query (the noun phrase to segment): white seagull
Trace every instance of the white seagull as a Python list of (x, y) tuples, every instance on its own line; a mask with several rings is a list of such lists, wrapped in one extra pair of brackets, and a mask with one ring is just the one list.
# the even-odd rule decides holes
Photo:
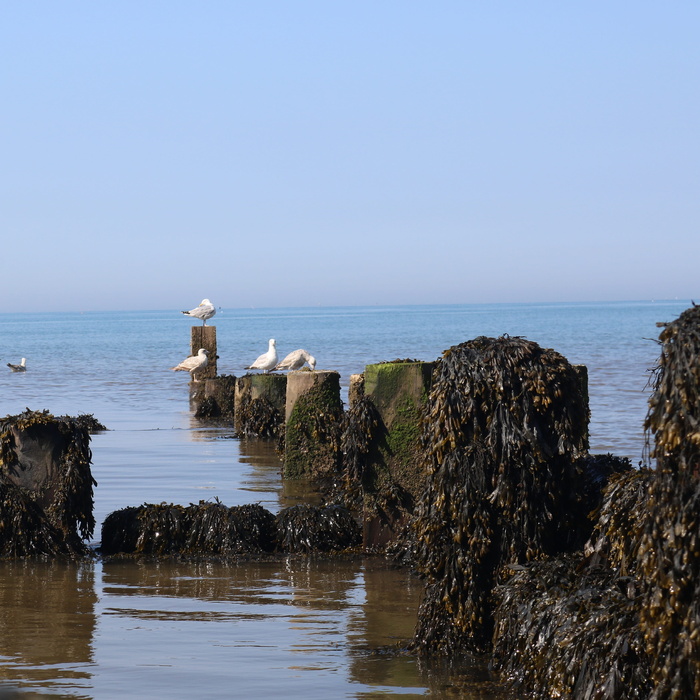
[(188, 357), (179, 364), (171, 369), (174, 371), (186, 371), (190, 372), (192, 380), (196, 382), (198, 381), (195, 376), (196, 372), (205, 368), (208, 364), (208, 356), (209, 352), (204, 348), (200, 348), (197, 354)]
[(275, 368), (278, 358), (276, 348), (276, 341), (270, 338), (269, 343), (268, 351), (260, 356), (249, 366), (245, 367), (245, 369), (255, 369), (262, 370), (265, 372)]
[(214, 316), (216, 312), (216, 309), (209, 299), (205, 299), (195, 308), (188, 311), (182, 311), (183, 314), (202, 320), (204, 326), (206, 326), (206, 321)]
[(7, 366), (14, 372), (25, 372), (26, 370), (26, 358), (22, 358), (20, 364), (18, 365), (7, 363)]
[(275, 369), (280, 370), (298, 370), (306, 363), (308, 363), (310, 368), (315, 371), (316, 359), (305, 350), (303, 349), (298, 349), (288, 354), (281, 362), (276, 365)]

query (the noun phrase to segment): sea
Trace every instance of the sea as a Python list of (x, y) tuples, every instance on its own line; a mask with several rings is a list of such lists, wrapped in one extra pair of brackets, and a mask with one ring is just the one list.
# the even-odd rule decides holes
[[(346, 561), (314, 557), (291, 557), (262, 562), (102, 561), (99, 557), (81, 562), (0, 561), (0, 698), (251, 698), (452, 698), (512, 700), (513, 696), (492, 682), (481, 659), (465, 659), (430, 664), (403, 651), (413, 634), (424, 585), (415, 575), (377, 556)], [(231, 424), (196, 420), (189, 405), (188, 374), (170, 370), (190, 353), (191, 326), (199, 323), (176, 310), (85, 312), (68, 313), (0, 313), (0, 416), (19, 414), (28, 408), (69, 416), (91, 414), (108, 429), (91, 437), (97, 527), (91, 545), (98, 548), (103, 519), (114, 510), (146, 503), (187, 504), (217, 500), (229, 506), (257, 503), (272, 511), (316, 498), (308, 485), (282, 481), (280, 458), (271, 442), (235, 438)], [(274, 337), (280, 356), (303, 347), (317, 358), (317, 369), (339, 371), (344, 402), (350, 378), (370, 364), (398, 359), (437, 360), (446, 349), (480, 336), (521, 336), (588, 367), (590, 406), (590, 451), (627, 457), (635, 466), (646, 462), (644, 423), (653, 370), (659, 357), (658, 324), (675, 320), (691, 304), (689, 300), (625, 302), (220, 309), (207, 324), (217, 326), (218, 374), (241, 376)], [(17, 364), (26, 357), (26, 373), (12, 373), (5, 363)]]

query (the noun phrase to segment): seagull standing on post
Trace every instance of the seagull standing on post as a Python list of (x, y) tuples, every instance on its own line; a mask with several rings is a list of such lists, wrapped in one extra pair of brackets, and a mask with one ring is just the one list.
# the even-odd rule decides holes
[(276, 348), (276, 341), (270, 338), (269, 342), (268, 351), (260, 356), (249, 366), (245, 367), (245, 369), (255, 369), (262, 370), (267, 373), (276, 366), (278, 358)]
[(195, 308), (188, 311), (182, 311), (183, 314), (202, 320), (204, 326), (207, 326), (206, 321), (215, 315), (216, 309), (209, 299), (205, 299)]

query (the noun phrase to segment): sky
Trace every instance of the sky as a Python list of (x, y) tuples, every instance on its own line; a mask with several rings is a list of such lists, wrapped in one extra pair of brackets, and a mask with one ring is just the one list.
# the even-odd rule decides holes
[(700, 4), (695, 0), (588, 0), (581, 2), (502, 0), (362, 0), (265, 2), (152, 0), (109, 2), (33, 0), (0, 5), (0, 220), (3, 248), (0, 258), (0, 312), (187, 309), (207, 297), (222, 308), (670, 299), (700, 299)]

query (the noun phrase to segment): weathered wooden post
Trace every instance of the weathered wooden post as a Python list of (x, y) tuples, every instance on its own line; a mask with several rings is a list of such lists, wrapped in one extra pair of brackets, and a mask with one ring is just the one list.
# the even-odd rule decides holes
[(190, 355), (196, 355), (201, 347), (208, 351), (208, 365), (202, 370), (197, 372), (197, 381), (191, 381), (189, 385), (189, 393), (190, 401), (194, 407), (196, 413), (206, 398), (205, 380), (217, 377), (217, 353), (216, 330), (216, 326), (191, 326), (191, 340)]
[(234, 408), (234, 429), (237, 435), (244, 436), (266, 438), (276, 437), (284, 424), (287, 378), (284, 374), (249, 374), (235, 379)]
[(304, 478), (318, 479), (329, 476), (338, 471), (340, 464), (340, 439), (343, 408), (340, 393), (339, 373), (335, 371), (298, 371), (287, 374), (285, 452), (284, 477), (289, 479)]
[(364, 396), (364, 374), (352, 374), (350, 378), (348, 395), (349, 407), (355, 405), (358, 400)]
[(420, 426), (422, 414), (430, 388), (434, 362), (399, 361), (368, 365), (364, 370), (364, 395), (375, 406), (380, 422), (369, 452), (362, 479), (363, 500), (364, 542), (366, 546), (383, 546), (393, 539), (404, 525), (424, 487), (426, 478), (420, 443)]

